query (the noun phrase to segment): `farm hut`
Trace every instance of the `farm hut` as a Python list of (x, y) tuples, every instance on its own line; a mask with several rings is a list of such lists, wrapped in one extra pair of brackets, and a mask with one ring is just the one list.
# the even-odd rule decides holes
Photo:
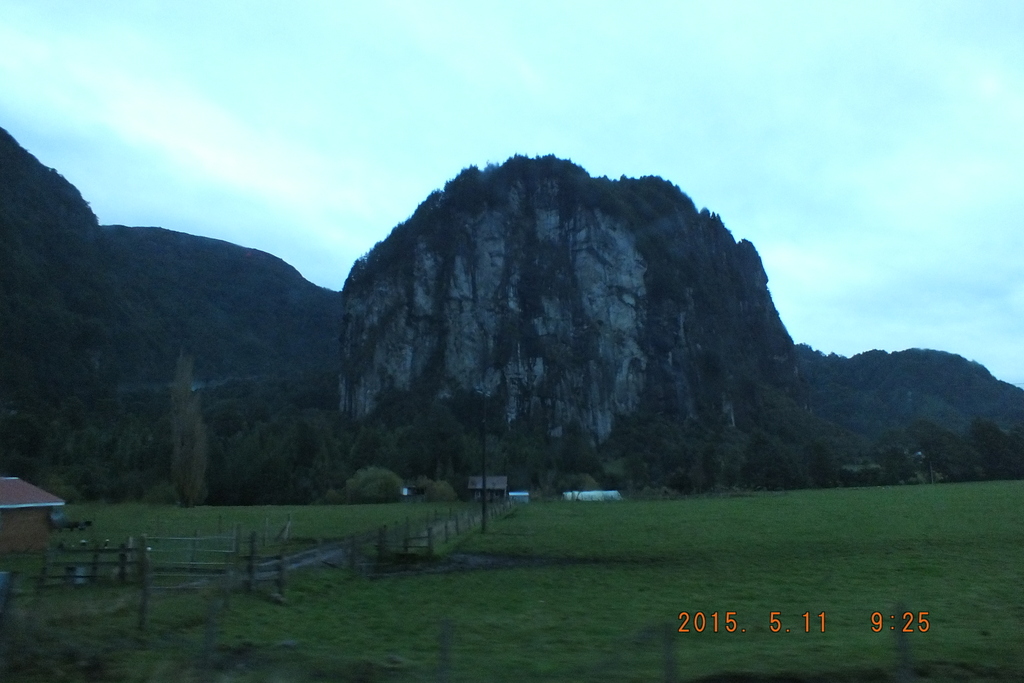
[(521, 503), (528, 503), (530, 497), (528, 491), (513, 491), (508, 493), (509, 500), (512, 502)]
[[(486, 487), (486, 491), (489, 501), (498, 500), (503, 500), (508, 496), (507, 476), (487, 476)], [(482, 476), (469, 477), (468, 488), (474, 500), (479, 501), (484, 488), (482, 484)]]
[(417, 502), (424, 501), (426, 497), (426, 491), (424, 487), (410, 486), (404, 486), (402, 489), (402, 501), (411, 502)]
[(51, 527), (51, 516), (65, 504), (63, 500), (16, 477), (1, 477), (0, 482), (0, 552), (17, 552), (41, 550), (47, 548)]
[(568, 491), (563, 493), (563, 500), (580, 501), (615, 501), (622, 500), (622, 497), (616, 489), (609, 491)]

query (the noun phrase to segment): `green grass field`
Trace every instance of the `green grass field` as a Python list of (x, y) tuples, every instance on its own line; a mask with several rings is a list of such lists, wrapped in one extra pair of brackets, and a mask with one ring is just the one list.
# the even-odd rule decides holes
[[(457, 543), (459, 552), (549, 558), (555, 565), (366, 579), (329, 569), (292, 574), (284, 605), (257, 595), (234, 594), (218, 623), (218, 680), (437, 680), (441, 623), (450, 622), (450, 681), (663, 681), (668, 661), (681, 681), (726, 675), (814, 680), (894, 680), (897, 662), (895, 605), (902, 602), (914, 615), (914, 631), (905, 637), (917, 676), (926, 680), (1024, 680), (1024, 481), (992, 483), (800, 492), (654, 502), (528, 504), (491, 524), (488, 535), (469, 534)], [(86, 605), (64, 621), (90, 626), (94, 651), (111, 642), (130, 643), (103, 672), (108, 679), (172, 680), (195, 662), (206, 627), (205, 608), (211, 593), (161, 595), (154, 601), (154, 627), (141, 639), (132, 632), (133, 604), (94, 592), (65, 590), (61, 609), (73, 610), (68, 595)], [(293, 508), (293, 526), (304, 509), (313, 537), (322, 514), (340, 515), (333, 524), (358, 532), (394, 513), (345, 506), (337, 508)], [(690, 612), (689, 633), (677, 633), (681, 611)], [(871, 613), (882, 613), (882, 632), (872, 631)], [(708, 622), (698, 634), (692, 617), (700, 611)], [(47, 595), (39, 610), (56, 609), (56, 599)], [(771, 613), (779, 612), (780, 632), (771, 631)], [(921, 612), (927, 612), (928, 631), (919, 632)], [(735, 620), (736, 632), (727, 632), (727, 615)], [(405, 506), (392, 506), (403, 520)], [(712, 632), (715, 611), (720, 632)]]

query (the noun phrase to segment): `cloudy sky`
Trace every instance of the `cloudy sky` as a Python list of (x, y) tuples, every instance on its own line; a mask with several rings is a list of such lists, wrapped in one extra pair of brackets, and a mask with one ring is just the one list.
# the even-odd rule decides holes
[(516, 153), (568, 157), (596, 176), (661, 175), (721, 217), (736, 238), (751, 239), (763, 258), (776, 306), (795, 341), (847, 356), (870, 349), (938, 348), (981, 362), (1001, 379), (1024, 385), (1024, 2), (1007, 2), (620, 2), (296, 2), (0, 0), (0, 125), (79, 188), (104, 224), (153, 225), (227, 240), (280, 255), (314, 283), (340, 290), (352, 263), (413, 212), (418, 203), (466, 166), (500, 162)]

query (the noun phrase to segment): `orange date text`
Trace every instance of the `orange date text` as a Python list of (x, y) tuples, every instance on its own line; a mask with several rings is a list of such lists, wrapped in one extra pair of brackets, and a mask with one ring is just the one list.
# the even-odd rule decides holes
[[(677, 616), (680, 623), (678, 633), (701, 633), (708, 632), (745, 633), (749, 628), (753, 629), (764, 620), (740, 620), (735, 611), (711, 612), (698, 611), (694, 612), (683, 611)], [(817, 614), (809, 612), (788, 615), (784, 618), (781, 611), (773, 611), (769, 613), (767, 621), (769, 630), (774, 633), (806, 632), (825, 632), (826, 624), (826, 615), (824, 611)]]

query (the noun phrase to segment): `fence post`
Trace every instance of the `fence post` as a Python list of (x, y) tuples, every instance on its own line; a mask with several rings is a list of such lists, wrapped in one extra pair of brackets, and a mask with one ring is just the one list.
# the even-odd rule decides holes
[(665, 683), (676, 683), (676, 669), (674, 645), (674, 629), (671, 622), (666, 622), (662, 630), (662, 640), (664, 664), (664, 679)]
[(240, 547), (240, 524), (236, 523), (232, 529), (231, 546), (231, 551), (225, 554), (224, 597), (223, 596), (225, 609), (228, 605), (230, 592), (234, 589), (235, 573), (237, 569)]
[(139, 550), (139, 568), (141, 576), (141, 593), (138, 626), (139, 630), (144, 631), (146, 628), (148, 617), (151, 583), (151, 575), (148, 539), (146, 535), (141, 536), (141, 547)]
[(278, 574), (277, 581), (278, 593), (283, 597), (285, 592), (286, 582), (287, 563), (284, 553), (278, 555)]
[(121, 543), (119, 548), (118, 563), (119, 561), (118, 570), (118, 579), (120, 583), (124, 583), (126, 581), (127, 559), (127, 547), (125, 543)]
[[(894, 680), (898, 683), (910, 683), (914, 678), (914, 672), (913, 668), (909, 641), (905, 632), (898, 625), (894, 632), (895, 636), (896, 656), (896, 669), (894, 673)], [(908, 611), (906, 605), (902, 602), (898, 602), (895, 607), (895, 613), (901, 615)]]
[(451, 653), (452, 635), (453, 627), (450, 619), (442, 619), (439, 637), (439, 646), (438, 679), (439, 683), (449, 683), (450, 679), (451, 661)]
[(410, 519), (407, 515), (405, 526), (404, 535), (404, 541), (403, 546), (404, 552), (408, 553), (409, 549), (410, 541)]
[(225, 565), (221, 588), (223, 605), (226, 609), (229, 606), (230, 594), (234, 587), (234, 583), (236, 567), (233, 556), (227, 555), (228, 559)]
[(256, 559), (257, 533), (255, 530), (250, 533), (250, 544), (247, 566), (247, 591), (253, 591), (256, 583)]
[(53, 552), (51, 548), (47, 546), (44, 556), (44, 563), (39, 578), (39, 588), (45, 587), (46, 582), (52, 560), (52, 556)]

